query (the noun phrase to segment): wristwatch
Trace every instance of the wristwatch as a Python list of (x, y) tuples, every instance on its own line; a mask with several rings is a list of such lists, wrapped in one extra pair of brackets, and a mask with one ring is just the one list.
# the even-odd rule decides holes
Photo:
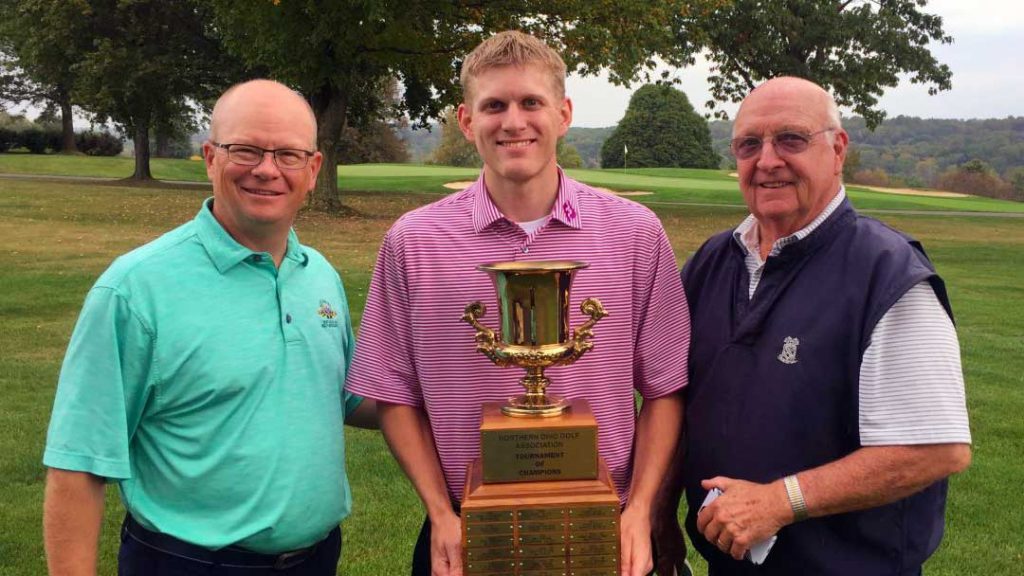
[(793, 512), (795, 521), (801, 521), (808, 518), (808, 512), (806, 504), (798, 481), (796, 475), (789, 475), (784, 478), (784, 483), (789, 501)]

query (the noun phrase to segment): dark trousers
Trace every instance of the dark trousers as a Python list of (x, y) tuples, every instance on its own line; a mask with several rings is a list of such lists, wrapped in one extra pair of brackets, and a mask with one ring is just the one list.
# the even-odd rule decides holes
[(341, 547), (340, 529), (336, 528), (323, 540), (303, 554), (284, 558), (254, 553), (232, 548), (216, 551), (209, 551), (162, 534), (153, 533), (140, 526), (128, 517), (122, 527), (119, 557), (118, 576), (336, 576)]
[[(431, 560), (430, 551), (431, 529), (429, 517), (425, 517), (423, 524), (413, 551), (411, 576), (431, 576)], [(452, 501), (453, 510), (456, 514), (460, 514), (461, 509), (459, 503)]]
[[(413, 552), (411, 576), (431, 576), (430, 544), (431, 532), (429, 517), (424, 520)], [(457, 505), (453, 505), (456, 514), (460, 513), (460, 509)], [(652, 551), (656, 564), (657, 558), (652, 542)]]

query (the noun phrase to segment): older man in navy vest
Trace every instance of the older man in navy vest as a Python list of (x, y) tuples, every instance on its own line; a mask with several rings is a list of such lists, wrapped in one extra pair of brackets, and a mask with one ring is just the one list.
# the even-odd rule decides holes
[[(740, 187), (751, 213), (737, 228), (712, 237), (694, 254), (682, 271), (694, 333), (690, 353), (690, 384), (686, 391), (685, 444), (664, 489), (671, 501), (684, 486), (688, 505), (686, 528), (695, 547), (708, 560), (710, 575), (868, 574), (901, 576), (917, 574), (942, 537), (947, 477), (970, 463), (970, 441), (958, 344), (944, 285), (918, 242), (876, 220), (857, 214), (846, 197), (841, 178), (848, 142), (834, 100), (824, 89), (806, 80), (784, 77), (765, 82), (746, 98), (737, 114), (731, 147), (737, 161)], [(665, 567), (684, 552), (675, 518), (660, 521)], [(757, 553), (775, 537), (766, 559)], [(710, 492), (722, 494), (702, 508)]]

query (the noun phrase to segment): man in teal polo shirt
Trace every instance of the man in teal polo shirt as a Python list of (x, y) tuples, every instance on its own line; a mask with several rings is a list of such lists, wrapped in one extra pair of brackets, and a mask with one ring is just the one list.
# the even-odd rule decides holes
[(63, 362), (43, 463), (49, 467), (44, 510), (45, 541), (51, 574), (95, 574), (105, 483), (117, 482), (128, 514), (121, 535), (119, 574), (335, 574), (340, 550), (338, 523), (350, 512), (350, 494), (344, 468), (343, 422), (374, 426), (374, 405), (342, 390), (354, 343), (345, 294), (338, 274), (319, 252), (300, 244), (290, 226), (315, 182), (322, 159), (316, 148), (316, 121), (305, 99), (281, 84), (260, 79), (233, 87), (217, 103), (212, 116), (210, 140), (202, 148), (214, 193), (192, 221), (117, 259), (89, 292)]

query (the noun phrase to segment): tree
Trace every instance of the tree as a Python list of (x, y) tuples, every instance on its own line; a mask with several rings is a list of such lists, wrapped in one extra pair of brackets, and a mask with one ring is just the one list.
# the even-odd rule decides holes
[(556, 147), (556, 155), (559, 166), (566, 169), (583, 168), (583, 161), (578, 151), (573, 145), (568, 143), (564, 137), (558, 140)]
[(340, 164), (379, 163), (403, 163), (409, 161), (409, 154), (404, 141), (399, 138), (394, 127), (381, 120), (375, 120), (359, 128), (350, 126), (345, 128), (339, 143), (338, 159)]
[[(698, 8), (686, 12), (680, 23), (686, 36), (682, 44), (683, 52), (690, 53), (695, 29), (701, 32), (699, 43), (706, 49), (713, 66), (710, 78), (713, 99), (706, 104), (713, 109), (718, 101), (739, 101), (760, 82), (781, 75), (793, 75), (809, 79), (831, 90), (839, 105), (852, 107), (873, 130), (886, 116), (876, 105), (885, 88), (897, 86), (901, 75), (910, 75), (911, 82), (928, 85), (929, 95), (951, 88), (951, 72), (948, 66), (937, 62), (928, 49), (928, 42), (951, 43), (953, 39), (943, 31), (941, 17), (921, 12), (925, 0), (735, 0), (716, 9)], [(717, 111), (716, 116), (725, 118), (725, 112)]]
[(847, 152), (842, 171), (842, 177), (845, 182), (851, 182), (854, 180), (854, 176), (859, 170), (861, 166), (861, 154), (858, 146), (851, 144), (847, 146)]
[(870, 186), (885, 187), (889, 187), (893, 184), (890, 176), (884, 168), (874, 168), (870, 169), (860, 170), (855, 173), (851, 181), (855, 183)]
[(914, 176), (920, 181), (923, 186), (929, 187), (934, 185), (940, 173), (938, 162), (933, 158), (929, 157), (917, 161), (914, 168)]
[(993, 169), (985, 162), (979, 159), (973, 159), (967, 162), (966, 162), (960, 166), (960, 171), (968, 174), (985, 175), (994, 175)]
[(77, 74), (77, 67), (92, 41), (85, 31), (92, 10), (87, 1), (79, 0), (0, 0), (0, 11), (4, 16), (0, 21), (0, 99), (10, 102), (28, 101), (46, 106), (48, 112), (60, 111), (62, 134), (62, 151), (69, 154), (76, 151), (73, 117), (73, 97)]
[(0, 153), (4, 153), (13, 148), (21, 145), (21, 133), (34, 125), (22, 115), (11, 115), (0, 109)]
[(444, 112), (441, 122), (441, 142), (432, 155), (431, 163), (442, 165), (480, 168), (483, 164), (474, 144), (466, 139), (459, 127), (455, 108), (450, 108)]
[(0, 29), (0, 102), (19, 102), (23, 99), (15, 95), (20, 90), (24, 81), (20, 75), (20, 70), (17, 66), (17, 61), (16, 57), (12, 55), (13, 51), (9, 41), (4, 37), (2, 29)]
[(189, 158), (193, 153), (191, 135), (200, 129), (198, 118), (200, 113), (199, 106), (194, 107), (190, 106), (183, 113), (175, 117), (165, 118), (156, 118), (151, 126), (153, 135), (151, 149), (153, 157), (162, 158)]
[(90, 0), (89, 26), (93, 44), (79, 65), (76, 87), (84, 106), (102, 118), (110, 118), (133, 138), (135, 150), (135, 169), (131, 179), (152, 180), (149, 164), (151, 129), (158, 126), (167, 128), (176, 124), (193, 122), (200, 102), (211, 101), (232, 80), (238, 77), (240, 68), (226, 58), (211, 30), (204, 4), (196, 0), (176, 0), (172, 2), (160, 0)]
[(400, 92), (397, 82), (393, 79), (387, 79), (380, 83), (380, 92), (375, 110), (347, 124), (343, 130), (337, 146), (338, 164), (375, 163), (402, 163), (410, 160), (405, 141), (396, 133), (408, 127), (408, 121), (400, 111)]
[(1024, 166), (1019, 166), (1008, 170), (1005, 176), (1005, 180), (1009, 186), (1012, 193), (1012, 199), (1020, 201), (1020, 200), (1024, 200)]
[(955, 168), (948, 169), (939, 179), (937, 185), (940, 189), (989, 197), (1009, 199), (1013, 197), (1013, 193), (1011, 187), (1001, 180), (987, 163), (978, 159), (972, 159)]
[(672, 86), (664, 84), (650, 84), (642, 87), (633, 94), (624, 116), (611, 136), (605, 141), (601, 151), (601, 164), (603, 168), (645, 167), (718, 168), (720, 159), (712, 147), (710, 133), (706, 122), (693, 108), (685, 94)]
[(268, 67), (272, 76), (300, 90), (310, 101), (318, 121), (318, 146), (325, 158), (311, 202), (331, 212), (343, 209), (337, 185), (337, 143), (347, 122), (355, 124), (381, 104), (378, 89), (382, 81), (398, 78), (404, 89), (399, 107), (419, 127), (459, 100), (458, 74), (465, 54), (494, 31), (517, 28), (546, 39), (565, 59), (570, 69), (585, 75), (607, 69), (613, 82), (626, 83), (654, 67), (656, 54), (673, 66), (693, 62), (685, 31), (677, 24), (684, 7), (718, 2), (718, 0), (652, 0), (641, 4), (631, 0), (610, 0), (598, 3), (587, 0), (513, 0), (498, 2), (424, 0), (420, 2), (388, 2), (381, 0), (330, 0), (238, 2), (234, 0), (211, 0), (215, 10), (215, 23), (229, 49), (250, 64)]

